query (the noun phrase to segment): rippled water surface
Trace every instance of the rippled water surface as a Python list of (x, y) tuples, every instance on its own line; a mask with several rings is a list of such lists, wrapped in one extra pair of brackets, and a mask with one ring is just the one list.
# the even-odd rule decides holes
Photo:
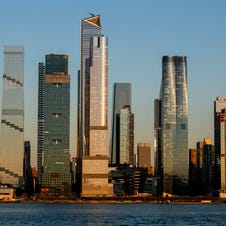
[(226, 225), (226, 204), (221, 204), (217, 205), (213, 204), (209, 205), (199, 204), (174, 204), (176, 205), (170, 204), (18, 204), (8, 203), (10, 204), (0, 204), (0, 225), (69, 225), (138, 225)]

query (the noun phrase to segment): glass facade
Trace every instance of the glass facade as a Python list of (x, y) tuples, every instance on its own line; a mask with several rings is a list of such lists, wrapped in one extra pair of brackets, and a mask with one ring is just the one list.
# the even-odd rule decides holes
[(100, 36), (98, 37), (93, 37), (91, 40), (91, 47), (90, 60), (87, 65), (86, 84), (86, 93), (88, 97), (86, 100), (85, 114), (87, 119), (86, 124), (85, 130), (86, 144), (86, 155), (90, 156), (103, 155), (108, 156), (109, 152), (108, 151), (108, 42), (107, 37)]
[(90, 56), (90, 50), (91, 38), (94, 36), (100, 36), (101, 34), (101, 27), (100, 16), (98, 15), (96, 16), (92, 16), (88, 18), (83, 19), (81, 22), (81, 61), (80, 70), (78, 74), (78, 119), (77, 124), (78, 122), (77, 139), (77, 157), (81, 158), (84, 154), (86, 156), (85, 149), (87, 153), (88, 148), (84, 146), (89, 143), (85, 140), (85, 124), (87, 124), (87, 120), (85, 117), (85, 105), (87, 97), (86, 96), (85, 89), (86, 83), (85, 78), (86, 80), (86, 75), (87, 61), (89, 60)]
[[(56, 55), (52, 54), (46, 56), (46, 72), (48, 71), (53, 74), (45, 74), (44, 91), (44, 108), (43, 112), (44, 116), (44, 145), (43, 166), (42, 183), (42, 187), (47, 187), (53, 189), (56, 194), (66, 194), (71, 191), (71, 185), (70, 162), (69, 156), (70, 126), (70, 75), (66, 74), (68, 71), (68, 55)], [(59, 62), (55, 65), (55, 61)], [(51, 67), (50, 71), (48, 67)], [(62, 59), (61, 64), (60, 59)], [(59, 73), (56, 72), (59, 70)]]
[(134, 165), (134, 115), (133, 115), (129, 106), (125, 106), (120, 110), (119, 119), (119, 161), (117, 161), (117, 165), (126, 163), (132, 165)]
[(38, 189), (40, 188), (42, 179), (43, 165), (44, 146), (44, 90), (45, 72), (45, 68), (44, 63), (39, 63), (39, 67), (38, 84), (38, 133), (37, 152), (37, 164), (38, 182)]
[(162, 80), (160, 96), (161, 102), (161, 140), (163, 175), (163, 192), (174, 194), (179, 194), (186, 193), (186, 189), (188, 181), (188, 106), (187, 83), (187, 61), (186, 57), (170, 56), (164, 56), (162, 60)]
[(125, 106), (131, 106), (132, 101), (131, 98), (131, 84), (129, 83), (116, 83), (114, 84), (113, 99), (113, 105), (112, 124), (111, 144), (111, 160), (110, 160), (112, 165), (117, 164), (119, 157), (119, 140), (116, 138), (119, 137), (119, 130), (117, 129), (116, 120), (116, 115), (120, 113), (120, 109), (121, 109)]
[(4, 70), (2, 84), (2, 116), (1, 123), (0, 162), (0, 183), (5, 183), (15, 187), (23, 186), (23, 168), (24, 146), (24, 51), (23, 47), (19, 46), (4, 46)]

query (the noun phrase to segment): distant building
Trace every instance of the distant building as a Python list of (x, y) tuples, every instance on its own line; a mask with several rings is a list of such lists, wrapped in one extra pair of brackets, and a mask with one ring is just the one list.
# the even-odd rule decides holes
[(210, 138), (206, 138), (202, 141), (196, 143), (196, 149), (190, 149), (189, 152), (189, 194), (192, 195), (214, 195), (216, 191), (215, 186), (214, 188), (215, 174), (215, 152), (214, 145), (211, 144), (211, 142)]
[(138, 163), (138, 167), (149, 168), (151, 167), (151, 147), (150, 143), (138, 143), (137, 146)]
[(220, 114), (221, 116), (223, 112), (221, 111), (224, 109), (226, 109), (226, 99), (225, 99), (221, 97), (217, 97), (215, 101), (214, 102), (214, 140), (216, 156), (215, 163), (216, 161), (215, 176), (215, 187), (216, 189), (220, 189), (221, 187), (221, 182), (220, 184), (221, 178), (221, 152), (224, 150), (221, 150), (222, 146), (221, 136), (221, 125), (222, 123), (220, 119)]
[[(161, 115), (160, 125), (161, 131), (161, 146), (159, 150), (161, 150), (161, 156), (156, 150), (158, 169), (157, 171), (162, 172), (162, 178), (163, 192), (168, 194), (179, 195), (183, 195), (187, 194), (188, 176), (189, 165), (188, 164), (188, 106), (187, 83), (187, 60), (186, 56), (164, 56), (162, 59), (162, 80), (160, 94), (161, 109), (158, 110), (156, 105), (156, 114)], [(158, 122), (158, 115), (155, 121), (155, 147), (159, 144), (158, 140), (159, 120)], [(159, 157), (161, 157), (161, 166), (159, 166), (159, 161), (160, 163)]]
[(30, 141), (25, 141), (24, 144), (24, 187), (25, 191), (28, 195), (32, 195), (34, 192), (33, 179), (31, 166), (30, 161), (31, 150)]
[[(81, 66), (80, 83), (79, 88), (80, 102), (83, 106), (79, 106), (80, 111), (79, 114), (79, 132), (78, 168), (78, 178), (77, 183), (81, 185), (79, 190), (82, 197), (112, 196), (113, 192), (112, 185), (108, 183), (108, 164), (109, 160), (108, 141), (108, 39), (101, 34), (100, 16), (92, 16), (82, 20), (81, 25), (82, 28), (81, 33)], [(81, 141), (81, 136), (83, 133), (82, 139)]]
[[(53, 195), (67, 195), (71, 190), (71, 184), (70, 163), (69, 154), (70, 132), (70, 76), (68, 73), (68, 55), (50, 54), (46, 55), (45, 66), (45, 78), (43, 87), (44, 89), (43, 107), (44, 123), (42, 124), (44, 127), (44, 141), (43, 145), (44, 153), (44, 157), (42, 158), (43, 164), (42, 182), (41, 185), (45, 190), (49, 189)], [(38, 165), (38, 171), (42, 168)], [(40, 163), (38, 159), (38, 164)]]
[(44, 147), (44, 96), (45, 90), (44, 92), (45, 76), (45, 67), (44, 63), (39, 63), (38, 74), (38, 123), (37, 134), (38, 132), (37, 141), (37, 187), (37, 191), (40, 191), (41, 187), (42, 178), (43, 168)]
[(119, 129), (117, 123), (117, 115), (120, 114), (120, 110), (125, 106), (130, 106), (131, 109), (132, 105), (131, 89), (131, 84), (129, 83), (114, 83), (113, 98), (113, 106), (112, 121), (112, 125), (111, 144), (111, 158), (110, 162), (112, 166), (113, 165), (119, 164), (119, 154), (120, 156), (119, 149)]
[(117, 134), (116, 133), (117, 148), (118, 152), (116, 156), (116, 165), (127, 164), (133, 165), (134, 167), (134, 115), (131, 111), (130, 106), (124, 106), (121, 110), (120, 108), (120, 113), (116, 115), (116, 128)]
[(162, 158), (162, 153), (161, 149), (162, 145), (161, 144), (161, 100), (159, 99), (155, 99), (154, 104), (154, 164), (155, 176), (162, 178), (163, 177)]
[(0, 144), (0, 184), (7, 184), (13, 187), (18, 188), (23, 188), (24, 184), (23, 173), (24, 143), (24, 48), (20, 46), (4, 46), (4, 69), (2, 83), (2, 110)]
[[(77, 162), (76, 179), (77, 195), (80, 195), (82, 191), (82, 157), (87, 155), (87, 150), (88, 150), (87, 146), (89, 143), (86, 136), (88, 132), (89, 128), (88, 129), (89, 123), (89, 116), (87, 119), (88, 112), (85, 111), (90, 107), (89, 104), (89, 99), (87, 91), (87, 85), (89, 88), (89, 82), (90, 75), (89, 77), (88, 71), (90, 70), (88, 65), (89, 63), (91, 48), (91, 41), (92, 37), (97, 37), (101, 36), (102, 27), (100, 17), (99, 15), (91, 16), (81, 20), (81, 42), (80, 69), (78, 72), (78, 85), (77, 118)], [(88, 75), (88, 80), (86, 79)]]
[(221, 111), (218, 115), (217, 113), (216, 122), (220, 124), (219, 127), (220, 127), (219, 134), (220, 146), (220, 187), (220, 197), (222, 198), (226, 198), (226, 108), (225, 108), (221, 110)]

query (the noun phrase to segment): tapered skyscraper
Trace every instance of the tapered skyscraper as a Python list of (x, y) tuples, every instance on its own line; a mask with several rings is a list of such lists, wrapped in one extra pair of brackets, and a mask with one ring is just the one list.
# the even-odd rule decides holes
[(129, 83), (116, 83), (114, 84), (113, 97), (112, 126), (111, 143), (111, 164), (114, 165), (120, 162), (119, 159), (119, 154), (120, 156), (119, 150), (120, 152), (119, 143), (119, 138), (120, 140), (119, 131), (119, 126), (117, 126), (117, 115), (121, 114), (120, 113), (120, 110), (124, 108), (122, 107), (129, 106), (131, 109), (131, 84)]
[(162, 60), (162, 79), (160, 95), (161, 105), (161, 162), (163, 169), (163, 192), (174, 194), (186, 194), (188, 179), (189, 162), (188, 159), (189, 155), (188, 148), (188, 105), (187, 82), (187, 61), (186, 57), (170, 56), (164, 56)]
[(81, 22), (81, 61), (80, 70), (78, 74), (78, 116), (77, 127), (78, 125), (77, 134), (77, 157), (80, 158), (84, 155), (88, 154), (86, 153), (85, 153), (87, 149), (86, 144), (88, 144), (86, 140), (85, 133), (85, 126), (86, 122), (85, 113), (86, 95), (85, 91), (86, 81), (86, 70), (87, 66), (86, 65), (88, 60), (90, 56), (90, 52), (91, 38), (95, 36), (100, 36), (101, 34), (101, 26), (100, 17), (99, 15), (95, 16), (92, 15), (91, 17), (83, 19)]
[(23, 168), (24, 146), (24, 51), (23, 47), (17, 46), (4, 46), (4, 70), (2, 84), (2, 115), (1, 124), (0, 157), (0, 183), (9, 184), (15, 187), (19, 187), (23, 186)]

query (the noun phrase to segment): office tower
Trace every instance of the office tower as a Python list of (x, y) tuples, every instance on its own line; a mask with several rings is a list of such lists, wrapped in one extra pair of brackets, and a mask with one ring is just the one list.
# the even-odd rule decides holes
[(85, 107), (85, 138), (86, 142), (84, 146), (85, 150), (85, 154), (82, 159), (82, 197), (105, 195), (112, 193), (112, 187), (108, 185), (108, 160), (109, 162), (108, 151), (108, 42), (107, 37), (103, 36), (91, 37), (90, 58), (86, 60), (86, 66), (85, 89), (86, 96)]
[(43, 146), (44, 150), (43, 164), (42, 185), (43, 189), (51, 192), (56, 195), (65, 195), (71, 191), (71, 185), (70, 162), (69, 156), (70, 124), (70, 76), (68, 73), (68, 55), (50, 54), (45, 57), (45, 78), (43, 87), (44, 91), (43, 103), (44, 127), (44, 142)]
[(2, 117), (1, 121), (0, 162), (0, 183), (7, 184), (19, 188), (23, 186), (23, 168), (24, 146), (24, 51), (23, 47), (19, 46), (4, 46), (4, 70), (2, 84)]
[(44, 146), (44, 92), (45, 72), (45, 67), (44, 63), (39, 63), (38, 78), (38, 128), (37, 135), (38, 133), (37, 145), (37, 176), (38, 176), (37, 180), (38, 186), (37, 184), (37, 189), (40, 190), (41, 186), (42, 177), (43, 167)]
[(111, 144), (111, 164), (113, 165), (117, 164), (119, 156), (119, 140), (116, 138), (119, 137), (119, 136), (116, 124), (116, 115), (119, 114), (121, 109), (125, 106), (130, 106), (130, 108), (132, 103), (131, 96), (131, 84), (129, 83), (116, 83), (114, 84), (113, 97), (112, 125)]
[[(225, 151), (226, 149), (226, 108), (223, 108), (219, 114), (219, 111), (216, 117), (216, 122), (220, 122), (219, 123), (220, 130), (217, 131), (217, 133), (219, 136), (220, 137), (216, 137), (219, 142), (220, 140), (220, 149), (217, 150), (220, 150), (220, 197), (222, 198), (226, 198), (226, 157), (225, 159), (226, 155)], [(216, 108), (216, 110), (220, 110), (218, 109)], [(216, 143), (216, 140), (215, 141)]]
[(161, 148), (161, 100), (157, 99), (155, 99), (154, 104), (154, 162), (155, 166), (154, 167), (155, 172), (155, 176), (162, 178), (162, 164), (161, 159), (162, 161), (161, 153), (162, 155)]
[(221, 159), (221, 135), (220, 137), (221, 131), (220, 133), (221, 127), (221, 123), (219, 119), (219, 115), (220, 116), (222, 112), (221, 111), (226, 108), (226, 99), (223, 98), (218, 96), (214, 102), (214, 141), (216, 156), (215, 163), (216, 161), (215, 170), (215, 187), (216, 189), (220, 189), (221, 185), (220, 186), (221, 174), (221, 165), (220, 167)]
[(80, 70), (78, 74), (78, 116), (77, 122), (78, 126), (77, 133), (77, 157), (80, 158), (88, 153), (85, 153), (85, 148), (87, 151), (86, 144), (87, 144), (85, 134), (85, 126), (86, 122), (85, 113), (86, 95), (85, 91), (86, 81), (86, 71), (87, 67), (86, 65), (87, 61), (90, 57), (90, 52), (91, 38), (95, 36), (101, 36), (101, 25), (100, 16), (98, 15), (91, 15), (91, 17), (86, 18), (81, 21), (81, 61)]
[(151, 167), (151, 147), (150, 143), (138, 143), (137, 146), (138, 163), (138, 167), (149, 168)]
[(187, 60), (185, 56), (180, 57), (178, 56), (164, 56), (162, 59), (162, 80), (160, 93), (161, 107), (161, 152), (163, 172), (163, 192), (173, 194), (181, 195), (186, 194), (188, 181), (188, 168), (189, 170), (188, 162), (188, 106), (187, 83)]
[(116, 147), (117, 151), (116, 156), (116, 165), (120, 165), (125, 164), (123, 163), (129, 164), (134, 166), (134, 121), (134, 115), (131, 111), (131, 110), (130, 106), (124, 106), (121, 110), (120, 108), (120, 113), (116, 115), (116, 142), (117, 146)]

